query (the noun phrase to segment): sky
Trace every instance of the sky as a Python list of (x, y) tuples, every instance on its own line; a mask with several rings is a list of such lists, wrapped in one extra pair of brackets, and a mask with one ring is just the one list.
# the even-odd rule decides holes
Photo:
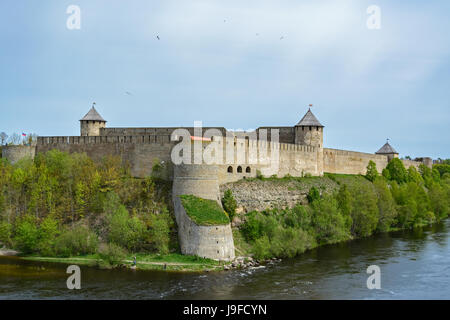
[[(450, 18), (450, 0), (419, 1), (359, 0), (334, 1), (324, 0), (246, 0), (151, 0), (67, 0), (1, 0), (0, 5), (0, 131), (11, 133), (31, 132), (43, 136), (62, 136), (79, 135), (79, 121), (96, 101), (96, 109), (108, 122), (108, 127), (142, 127), (193, 126), (194, 120), (202, 121), (204, 126), (217, 126), (233, 129), (249, 130), (262, 126), (293, 126), (301, 119), (311, 103), (313, 112), (324, 126), (324, 147), (375, 153), (388, 139), (401, 156), (450, 158)], [(66, 22), (74, 17), (66, 11), (71, 4), (80, 7), (80, 29), (69, 29)], [(378, 5), (380, 29), (369, 29), (366, 21), (374, 16), (366, 11), (370, 5)]]

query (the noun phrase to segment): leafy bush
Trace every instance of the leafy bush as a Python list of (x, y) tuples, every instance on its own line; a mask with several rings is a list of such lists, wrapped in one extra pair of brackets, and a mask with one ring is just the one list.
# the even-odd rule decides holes
[(408, 177), (407, 172), (401, 160), (397, 158), (393, 158), (388, 164), (386, 168), (389, 173), (390, 180), (393, 180), (400, 184), (408, 181)]
[(60, 236), (56, 239), (55, 244), (55, 254), (58, 256), (65, 257), (92, 254), (96, 253), (98, 246), (98, 237), (94, 232), (90, 231), (88, 227), (79, 225), (73, 228), (69, 228), (63, 231)]
[(55, 256), (55, 246), (57, 237), (59, 234), (59, 228), (57, 220), (49, 216), (41, 222), (39, 230), (39, 238), (38, 249), (41, 254), (47, 256)]
[(222, 205), (225, 211), (226, 212), (227, 212), (231, 220), (233, 219), (236, 213), (237, 203), (235, 199), (231, 190), (232, 189), (228, 189), (224, 192), (224, 196), (222, 199)]
[(308, 195), (307, 196), (308, 201), (310, 204), (314, 202), (315, 200), (319, 200), (320, 198), (320, 194), (319, 190), (315, 187), (312, 187), (309, 191)]
[(150, 239), (154, 247), (160, 254), (164, 255), (169, 253), (170, 233), (170, 218), (167, 212), (166, 214), (152, 215), (150, 219)]
[(121, 265), (126, 257), (127, 252), (121, 247), (113, 243), (109, 243), (108, 245), (102, 246), (101, 247), (99, 251), (99, 256), (107, 265), (112, 267), (116, 266)]
[(366, 173), (365, 177), (370, 181), (373, 182), (378, 176), (378, 170), (377, 170), (375, 162), (374, 163), (371, 159), (368, 164)]
[(38, 250), (39, 236), (39, 230), (37, 225), (37, 221), (34, 217), (30, 215), (26, 215), (18, 221), (16, 228), (16, 234), (14, 239), (20, 251), (27, 254), (35, 252)]
[(313, 211), (312, 222), (318, 244), (334, 243), (345, 240), (350, 238), (350, 231), (347, 227), (346, 220), (342, 215), (339, 210), (337, 201), (331, 196), (327, 196), (322, 199), (313, 202), (312, 207)]
[(381, 232), (385, 232), (390, 230), (390, 229), (396, 222), (397, 213), (396, 204), (387, 184), (385, 180), (381, 178), (377, 178), (374, 182), (375, 191), (377, 195), (377, 205), (379, 213), (379, 220), (377, 226), (377, 230)]
[(1, 221), (3, 222), (0, 222), (0, 246), (3, 245), (8, 247), (11, 246), (12, 242), (12, 240), (11, 238), (13, 229), (12, 225), (5, 221)]
[(372, 184), (358, 182), (349, 187), (353, 198), (351, 216), (353, 224), (352, 225), (352, 235), (359, 237), (365, 237), (371, 235), (377, 226), (379, 218), (379, 210), (377, 206), (377, 196)]
[(108, 238), (110, 242), (114, 243), (130, 250), (135, 250), (142, 247), (146, 240), (147, 232), (145, 224), (137, 216), (130, 217), (128, 212), (123, 205), (119, 205), (109, 217), (108, 215)]

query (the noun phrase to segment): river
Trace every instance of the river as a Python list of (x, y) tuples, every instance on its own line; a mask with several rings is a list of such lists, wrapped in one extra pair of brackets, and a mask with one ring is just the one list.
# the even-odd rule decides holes
[[(81, 266), (81, 290), (68, 290), (66, 286), (66, 265), (57, 263), (32, 262), (13, 257), (0, 257), (0, 299), (450, 299), (450, 219), (442, 223), (420, 229), (381, 234), (369, 238), (318, 248), (293, 259), (287, 259), (281, 262), (258, 269), (229, 271), (206, 273), (173, 273), (161, 271), (117, 270), (102, 270), (95, 268)], [(381, 289), (368, 289), (366, 283), (368, 276), (366, 270), (369, 265), (379, 265), (381, 272)]]

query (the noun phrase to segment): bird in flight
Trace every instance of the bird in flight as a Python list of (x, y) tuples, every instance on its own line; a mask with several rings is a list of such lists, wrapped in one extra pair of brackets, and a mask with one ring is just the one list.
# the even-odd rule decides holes
[(282, 36), (281, 35), (280, 40), (283, 40), (284, 38), (284, 36)]
[(128, 95), (132, 95), (130, 92), (126, 91), (125, 93)]
[(158, 35), (156, 36), (159, 41), (160, 39), (160, 37)]

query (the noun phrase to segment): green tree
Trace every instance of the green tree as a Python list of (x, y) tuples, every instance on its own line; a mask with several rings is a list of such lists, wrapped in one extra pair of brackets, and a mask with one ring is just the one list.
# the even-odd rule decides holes
[(312, 203), (312, 208), (314, 213), (312, 218), (312, 222), (315, 232), (316, 239), (318, 244), (334, 243), (345, 240), (350, 239), (350, 233), (346, 226), (346, 220), (341, 214), (339, 210), (337, 201), (332, 196), (325, 196), (324, 198), (317, 200)]
[(222, 199), (222, 205), (226, 213), (227, 212), (228, 213), (230, 220), (231, 221), (232, 221), (236, 213), (237, 203), (235, 199), (231, 190), (232, 189), (228, 189), (224, 192), (224, 196)]
[(380, 178), (378, 178), (374, 181), (374, 185), (377, 196), (377, 204), (379, 212), (379, 219), (377, 227), (377, 231), (384, 232), (389, 231), (391, 227), (396, 223), (396, 219), (397, 213), (396, 204), (387, 184), (385, 180)]
[(41, 254), (47, 256), (51, 256), (55, 255), (55, 246), (57, 237), (59, 234), (59, 228), (57, 220), (50, 216), (48, 216), (41, 222), (39, 230), (39, 238), (38, 249)]
[(379, 211), (377, 205), (377, 198), (372, 184), (359, 182), (351, 186), (350, 191), (353, 197), (352, 205), (353, 204), (351, 215), (353, 223), (352, 228), (352, 234), (358, 237), (366, 237), (372, 234), (378, 224), (379, 216)]
[(314, 202), (315, 201), (320, 199), (320, 194), (319, 190), (315, 187), (311, 187), (307, 196), (308, 201), (310, 204)]
[(379, 175), (378, 172), (375, 162), (374, 163), (371, 159), (368, 164), (366, 173), (365, 177), (370, 181), (373, 182), (378, 176)]
[(167, 212), (166, 214), (152, 215), (150, 219), (150, 238), (153, 245), (156, 250), (161, 254), (169, 254), (170, 232), (170, 218)]
[(393, 158), (388, 164), (386, 168), (389, 171), (390, 179), (395, 181), (400, 184), (403, 183), (407, 182), (408, 179), (407, 172), (401, 160), (397, 158)]
[(17, 225), (16, 230), (15, 240), (20, 251), (24, 253), (31, 253), (36, 252), (38, 248), (39, 236), (39, 231), (35, 217), (28, 215), (20, 219)]
[(408, 171), (408, 181), (411, 181), (419, 185), (423, 185), (424, 183), (424, 181), (421, 175), (414, 166), (410, 166), (407, 171)]

